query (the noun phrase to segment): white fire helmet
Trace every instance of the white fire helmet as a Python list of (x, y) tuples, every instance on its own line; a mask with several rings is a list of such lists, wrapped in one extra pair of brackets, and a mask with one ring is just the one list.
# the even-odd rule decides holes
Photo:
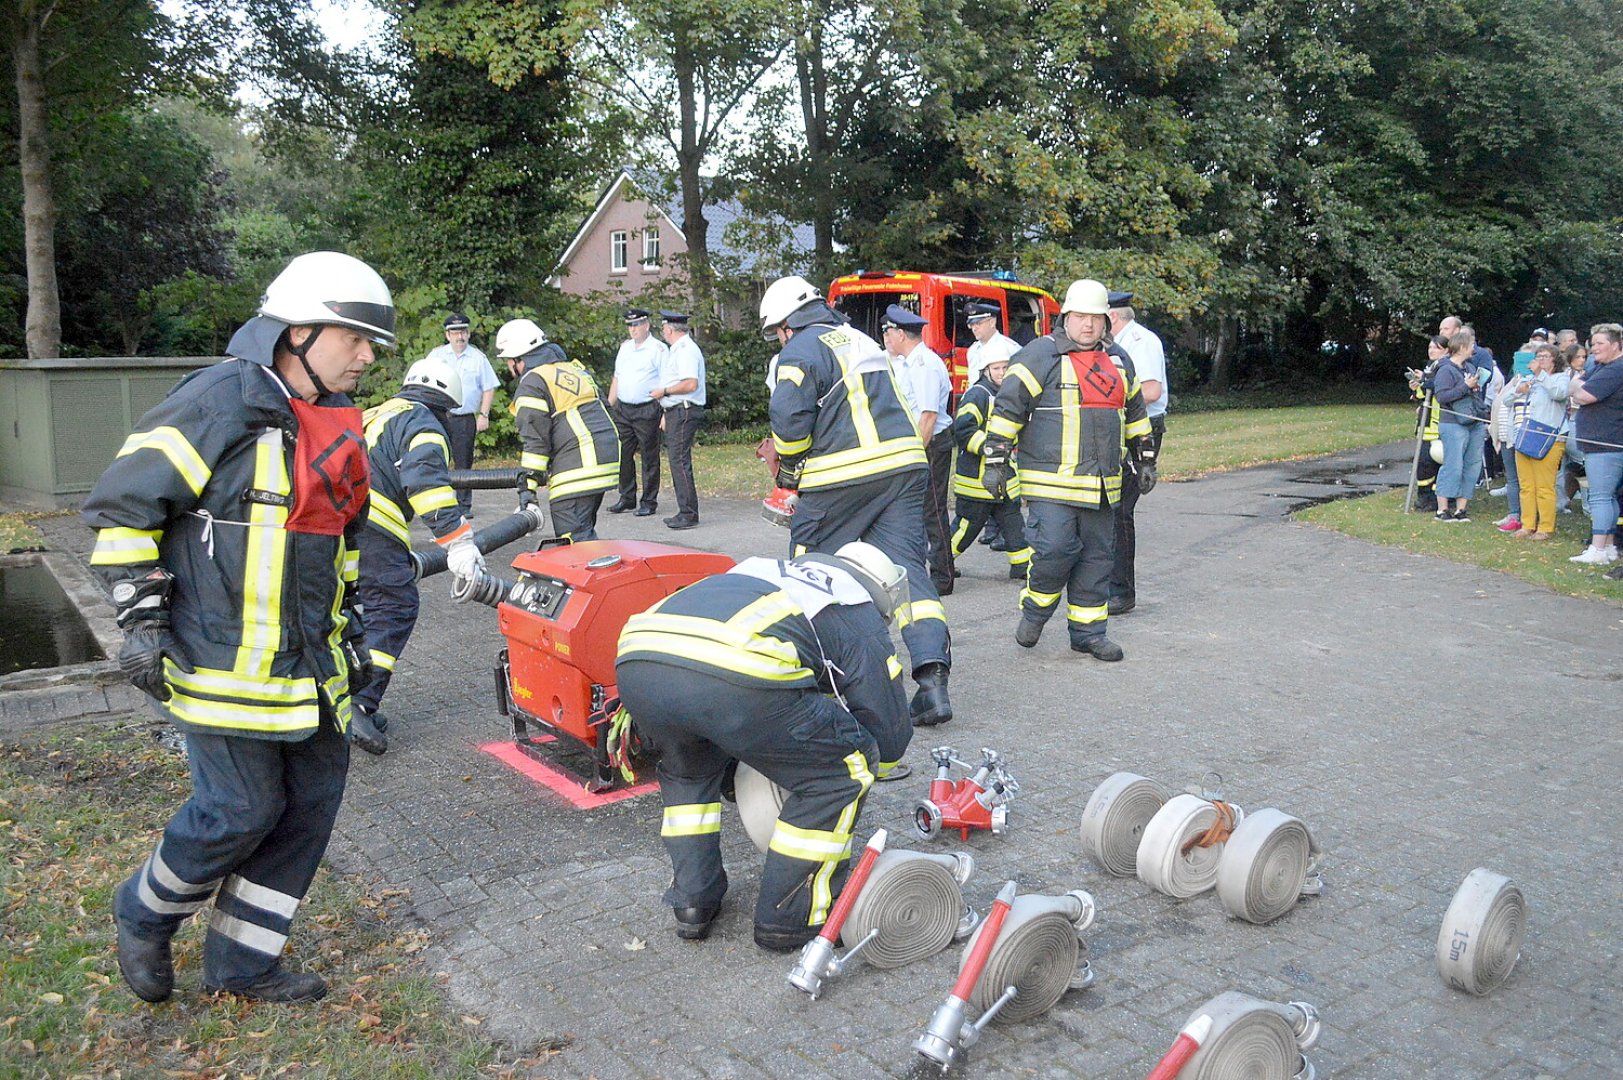
[(463, 394), (462, 382), (459, 371), (445, 358), (429, 356), (415, 362), (407, 372), (402, 383), (403, 387), (420, 386), (438, 391), (448, 399), (452, 408), (461, 406)]
[(498, 357), (505, 359), (515, 359), (525, 356), (547, 342), (547, 334), (534, 322), (526, 317), (508, 321), (497, 331), (496, 342)]
[(887, 625), (891, 624), (899, 610), (909, 599), (906, 570), (896, 564), (880, 549), (874, 545), (863, 541), (854, 541), (843, 545), (834, 554), (851, 567), (854, 576), (869, 593)]
[(1078, 313), (1083, 314), (1108, 315), (1109, 311), (1108, 289), (1101, 283), (1092, 279), (1080, 279), (1072, 283), (1067, 290), (1062, 307), (1062, 314)]
[(760, 305), (763, 335), (767, 333), (802, 307), (811, 302), (822, 299), (822, 293), (804, 278), (797, 276), (787, 276), (774, 281), (764, 292)]

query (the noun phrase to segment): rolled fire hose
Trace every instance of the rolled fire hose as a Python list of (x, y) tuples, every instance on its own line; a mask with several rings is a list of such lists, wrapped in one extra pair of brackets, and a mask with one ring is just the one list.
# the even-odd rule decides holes
[(1321, 1026), (1316, 1010), (1308, 1003), (1296, 1002), (1284, 1005), (1259, 1000), (1242, 993), (1229, 990), (1194, 1011), (1191, 1022), (1203, 1015), (1212, 1019), (1212, 1030), (1200, 1047), (1177, 1074), (1179, 1080), (1314, 1080), (1316, 1069), (1302, 1054), (1316, 1044)]
[(900, 967), (938, 953), (956, 940), (963, 940), (978, 922), (978, 916), (966, 907), (960, 888), (974, 871), (974, 861), (968, 854), (941, 855), (902, 850), (887, 850), (879, 856), (843, 927), (842, 937), (848, 944), (864, 940), (876, 928), (880, 933), (860, 954), (870, 966), (885, 969)]
[(759, 850), (765, 855), (775, 830), (777, 819), (788, 793), (786, 789), (778, 785), (744, 762), (738, 762), (734, 782), (736, 805), (746, 832)]
[(1081, 819), (1081, 835), (1084, 853), (1091, 856), (1109, 872), (1118, 876), (1131, 877), (1136, 873), (1138, 847), (1144, 829), (1168, 799), (1167, 791), (1157, 782), (1130, 772), (1117, 772), (1101, 783), (1090, 797)]
[[(1092, 982), (1092, 972), (1087, 968), (1081, 934), (1092, 922), (1097, 908), (1091, 895), (1079, 889), (1057, 897), (1030, 895), (1016, 897), (969, 1000), (978, 1010), (986, 1010), (1012, 985), (1018, 992), (995, 1017), (995, 1023), (1007, 1024), (1035, 1018), (1051, 1009), (1068, 989), (1083, 989)], [(979, 930), (966, 947), (960, 970), (973, 948)]]
[[(1183, 849), (1217, 822), (1218, 811), (1212, 801), (1190, 794), (1179, 794), (1167, 802), (1154, 816), (1146, 827), (1136, 853), (1137, 875), (1146, 884), (1160, 892), (1179, 899), (1191, 897), (1212, 888), (1216, 884), (1219, 865), (1225, 844), (1221, 842), (1206, 847), (1192, 846), (1186, 855)], [(1231, 804), (1237, 823), (1244, 820), (1244, 810)]]
[[(473, 542), (483, 555), (516, 541), (539, 528), (544, 520), (539, 509), (532, 507), (511, 514), (472, 534)], [(445, 548), (436, 547), (429, 549), (410, 551), (416, 580), (444, 572), (448, 566), (448, 557)]]
[(474, 469), (449, 471), (449, 482), (451, 487), (461, 490), (484, 490), (513, 489), (517, 487), (520, 470), (516, 468), (506, 469)]
[(1218, 866), (1216, 887), (1219, 898), (1230, 915), (1257, 924), (1265, 924), (1287, 913), (1303, 895), (1316, 895), (1322, 885), (1314, 874), (1320, 854), (1304, 822), (1275, 808), (1264, 808), (1240, 822), (1224, 845)]
[(1435, 950), (1438, 972), (1449, 987), (1481, 996), (1490, 993), (1506, 980), (1517, 962), (1526, 932), (1526, 904), (1520, 889), (1505, 876), (1481, 867), (1471, 870), (1455, 894), (1443, 920)]

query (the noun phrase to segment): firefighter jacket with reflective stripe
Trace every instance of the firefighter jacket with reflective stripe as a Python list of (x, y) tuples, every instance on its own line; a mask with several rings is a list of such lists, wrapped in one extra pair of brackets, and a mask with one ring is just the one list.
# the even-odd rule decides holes
[(371, 489), (367, 520), (371, 527), (410, 548), (409, 521), (421, 515), (437, 540), (452, 536), (465, 526), (454, 489), (450, 486), (448, 441), (443, 427), (426, 404), (396, 396), (366, 411), (364, 428), (369, 454)]
[(592, 494), (614, 488), (618, 481), (620, 446), (617, 432), (589, 371), (576, 361), (546, 361), (527, 368), (520, 381), (515, 402), (515, 413), (522, 444), (521, 467), (548, 477), (549, 498), (556, 499)]
[(786, 322), (796, 331), (779, 355), (770, 406), (771, 426), (782, 472), (799, 470), (800, 490), (833, 489), (912, 470), (929, 470), (925, 449), (883, 348), (822, 305), (814, 305), (792, 315)]
[(1113, 345), (1103, 350), (1083, 350), (1058, 333), (1037, 338), (1013, 357), (996, 399), (988, 426), (988, 437), (1018, 442), (1018, 467), (1024, 498), (1093, 508), (1119, 502), (1125, 441), (1152, 434), (1133, 364), (1124, 351)]
[[(99, 533), (90, 563), (108, 588), (161, 566), (175, 576), (169, 602), (170, 626), (193, 671), (166, 662), (170, 716), (185, 730), (289, 741), (306, 739), (316, 731), (323, 702), (347, 731), (350, 713), (347, 666), (340, 646), (346, 593), (354, 586), (358, 565), (356, 540), (364, 515), (356, 513), (341, 536), (291, 531), (285, 527), (294, 498), (294, 456), (299, 429), (281, 382), (271, 369), (235, 358), (188, 376), (140, 421), (85, 502), (81, 518)], [(322, 406), (349, 406), (343, 394), (321, 398)]]
[[(952, 427), (953, 438), (959, 448), (953, 485), (954, 495), (987, 501), (995, 501), (984, 485), (984, 463), (982, 452), (986, 438), (986, 426), (991, 417), (997, 389), (990, 379), (984, 376), (962, 396)], [(1017, 474), (1009, 480), (1007, 487), (1009, 499), (1018, 499), (1022, 494)]]
[(1418, 387), (1413, 392), (1414, 398), (1420, 402), (1417, 421), (1422, 438), (1428, 441), (1440, 439), (1440, 414), (1433, 391), (1432, 381), (1436, 367), (1435, 363), (1427, 368)]
[[(742, 573), (723, 573), (690, 585), (628, 620), (618, 642), (618, 661), (647, 660), (703, 672), (748, 687), (807, 689), (834, 694), (879, 744), (881, 762), (898, 762), (912, 733), (901, 676), (902, 670), (886, 626), (873, 604), (828, 604), (809, 619), (800, 605), (786, 592), (761, 578)], [(785, 572), (817, 574), (784, 562)]]

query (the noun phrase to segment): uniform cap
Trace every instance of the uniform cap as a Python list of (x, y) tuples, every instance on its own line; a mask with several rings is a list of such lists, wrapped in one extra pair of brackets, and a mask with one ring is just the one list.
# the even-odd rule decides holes
[(895, 328), (915, 334), (920, 334), (927, 324), (927, 320), (921, 316), (897, 304), (887, 306), (881, 326), (886, 329)]
[(1134, 298), (1135, 294), (1132, 292), (1110, 291), (1108, 295), (1108, 303), (1111, 308), (1123, 307), (1131, 304)]
[(661, 309), (659, 313), (662, 322), (672, 324), (683, 326), (687, 326), (690, 321), (690, 315), (685, 313)]
[(471, 325), (470, 321), (467, 315), (457, 312), (453, 312), (446, 317), (443, 324), (445, 330), (465, 330), (470, 329)]
[(636, 325), (648, 321), (651, 313), (647, 310), (638, 308), (627, 308), (624, 313), (624, 321), (627, 326)]
[(973, 322), (988, 318), (995, 318), (999, 313), (999, 306), (989, 303), (975, 302), (965, 305), (965, 311), (966, 321)]

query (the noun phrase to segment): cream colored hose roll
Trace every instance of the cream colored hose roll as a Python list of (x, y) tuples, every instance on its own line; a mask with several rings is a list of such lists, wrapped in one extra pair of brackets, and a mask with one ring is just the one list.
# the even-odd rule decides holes
[(1136, 873), (1138, 848), (1144, 829), (1168, 799), (1167, 793), (1160, 783), (1137, 774), (1123, 771), (1108, 776), (1093, 792), (1082, 815), (1080, 832), (1084, 853), (1092, 857), (1108, 872), (1118, 876), (1131, 877)]
[[(1224, 846), (1221, 842), (1206, 847), (1194, 846), (1185, 854), (1183, 848), (1205, 833), (1218, 820), (1218, 810), (1212, 801), (1190, 794), (1179, 794), (1167, 802), (1154, 816), (1144, 831), (1136, 855), (1137, 877), (1158, 891), (1178, 899), (1192, 897), (1214, 887)], [(1233, 806), (1236, 821), (1243, 821), (1243, 810)]]
[(1440, 976), (1451, 988), (1484, 996), (1503, 984), (1517, 962), (1526, 932), (1527, 911), (1522, 891), (1503, 875), (1481, 867), (1472, 870), (1458, 889), (1444, 917), (1436, 946), (1436, 962)]

